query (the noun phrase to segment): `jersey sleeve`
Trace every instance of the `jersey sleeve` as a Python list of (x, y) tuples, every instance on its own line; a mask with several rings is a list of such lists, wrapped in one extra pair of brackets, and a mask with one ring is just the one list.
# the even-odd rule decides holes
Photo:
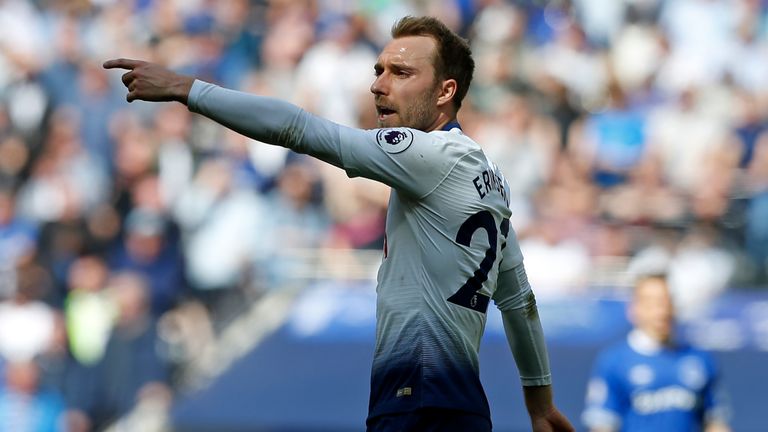
[(532, 291), (527, 276), (523, 261), (523, 256), (514, 229), (510, 227), (505, 240), (502, 244), (502, 258), (499, 264), (499, 274), (497, 287), (492, 297), (498, 309), (503, 311), (525, 307), (532, 302), (535, 304), (535, 300), (529, 299), (529, 295), (532, 296)]
[(611, 430), (617, 430), (621, 428), (622, 419), (629, 407), (629, 397), (626, 393), (616, 366), (620, 360), (617, 356), (618, 352), (614, 350), (607, 350), (600, 355), (594, 365), (588, 385), (584, 412), (582, 418), (583, 423), (590, 429), (596, 429), (601, 428)]
[(523, 386), (534, 386), (551, 385), (551, 374), (548, 354), (541, 324), (534, 296), (527, 281), (522, 263), (516, 267), (500, 273), (498, 279), (498, 287), (493, 296), (494, 301), (501, 312), (506, 336), (517, 366)]
[(193, 85), (188, 98), (188, 106), (191, 111), (204, 115), (237, 132), (265, 143), (282, 146), (303, 154), (307, 154), (344, 169), (350, 177), (360, 176), (375, 180), (417, 197), (422, 197), (430, 193), (445, 177), (461, 156), (455, 147), (441, 145), (442, 137), (409, 128), (400, 128), (365, 130), (346, 127), (321, 118), (285, 101), (222, 88), (212, 84), (197, 80)]
[(407, 128), (378, 129), (362, 131), (345, 127), (340, 127), (340, 138), (344, 160), (344, 168), (350, 177), (360, 176), (379, 181), (419, 198), (424, 197), (434, 190), (463, 156), (461, 149), (451, 145), (441, 136)]
[(502, 253), (502, 259), (500, 263), (499, 272), (507, 271), (520, 265), (523, 263), (523, 255), (514, 229), (510, 227), (505, 242), (501, 245), (503, 246)]

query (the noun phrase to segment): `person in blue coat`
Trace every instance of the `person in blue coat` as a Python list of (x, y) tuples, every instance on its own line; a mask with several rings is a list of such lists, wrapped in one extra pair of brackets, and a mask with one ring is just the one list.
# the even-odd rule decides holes
[(592, 432), (617, 431), (673, 431), (678, 432), (691, 431), (724, 432), (730, 431), (727, 422), (727, 413), (722, 392), (718, 386), (719, 372), (714, 358), (707, 353), (688, 346), (674, 336), (675, 323), (673, 303), (665, 275), (646, 275), (637, 280), (629, 307), (629, 315), (633, 328), (626, 339), (600, 353), (594, 366), (587, 392), (586, 408), (582, 420)]

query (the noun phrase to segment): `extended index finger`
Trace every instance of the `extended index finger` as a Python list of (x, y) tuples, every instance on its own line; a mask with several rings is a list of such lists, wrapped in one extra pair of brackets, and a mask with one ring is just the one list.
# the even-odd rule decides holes
[(120, 58), (116, 59), (109, 60), (103, 63), (103, 67), (106, 69), (112, 69), (116, 68), (132, 70), (146, 62), (139, 60)]

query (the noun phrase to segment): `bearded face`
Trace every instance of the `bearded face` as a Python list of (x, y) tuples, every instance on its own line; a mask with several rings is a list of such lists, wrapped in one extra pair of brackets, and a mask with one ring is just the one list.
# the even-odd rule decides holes
[(379, 127), (407, 127), (426, 131), (430, 131), (438, 116), (437, 100), (439, 93), (439, 86), (433, 61), (436, 44), (432, 37), (412, 36), (392, 40), (384, 49), (375, 65), (376, 79), (370, 88), (375, 97), (375, 102), (378, 116), (377, 121)]

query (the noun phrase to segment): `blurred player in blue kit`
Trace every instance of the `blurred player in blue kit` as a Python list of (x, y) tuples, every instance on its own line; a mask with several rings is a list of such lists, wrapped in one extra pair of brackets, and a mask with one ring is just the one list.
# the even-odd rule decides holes
[(534, 431), (572, 431), (572, 426), (553, 404), (548, 356), (533, 294), (527, 280), (521, 252), (509, 221), (509, 185), (497, 166), (487, 159), (480, 146), (463, 134), (456, 116), (472, 79), (474, 64), (468, 44), (439, 21), (430, 17), (405, 17), (393, 26), (392, 39), (381, 52), (374, 67), (375, 77), (372, 87), (380, 129), (364, 130), (345, 127), (313, 115), (284, 101), (228, 90), (139, 60), (119, 59), (107, 61), (104, 67), (128, 69), (121, 79), (128, 90), (127, 100), (177, 101), (231, 129), (255, 139), (308, 154), (345, 170), (349, 177), (363, 176), (392, 186), (387, 216), (385, 249), (377, 280), (377, 326), (367, 431), (474, 432), (491, 431), (490, 409), (479, 378), (478, 351), (491, 298), (501, 311), (510, 346), (520, 373), (525, 400)]
[(663, 275), (648, 275), (637, 279), (629, 309), (629, 316), (634, 328), (624, 341), (603, 351), (598, 357), (588, 388), (584, 423), (594, 432), (626, 431), (683, 432), (693, 431), (726, 432), (730, 430), (726, 422), (726, 411), (718, 385), (718, 372), (713, 358), (706, 353), (684, 345), (676, 340), (673, 333), (674, 321), (673, 305), (666, 279)]

